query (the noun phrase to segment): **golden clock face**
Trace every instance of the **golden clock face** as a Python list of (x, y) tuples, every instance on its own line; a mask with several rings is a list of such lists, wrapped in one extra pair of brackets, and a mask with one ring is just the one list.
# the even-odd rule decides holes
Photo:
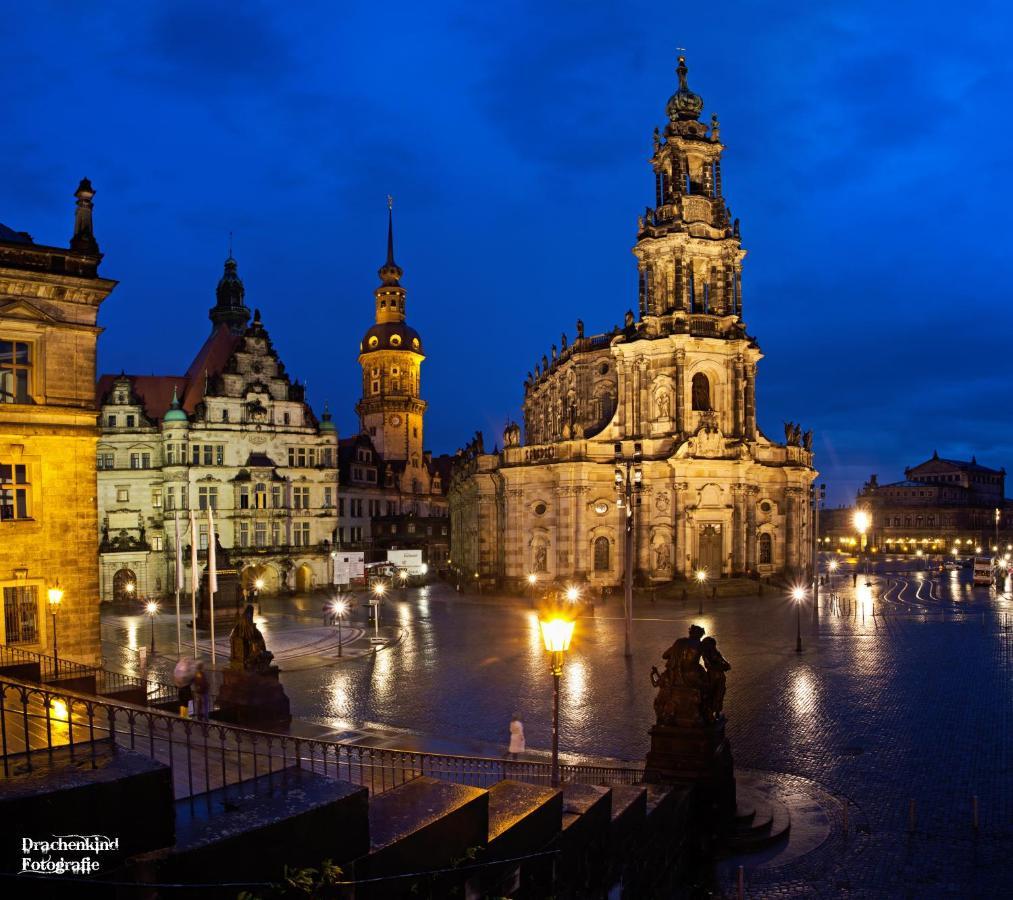
[(394, 415), (390, 417), (390, 422), (392, 426), (396, 427), (400, 425), (402, 421), (400, 415)]

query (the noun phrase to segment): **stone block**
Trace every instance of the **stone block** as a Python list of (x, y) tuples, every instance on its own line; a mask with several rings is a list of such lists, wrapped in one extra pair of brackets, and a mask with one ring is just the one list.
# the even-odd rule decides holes
[(144, 755), (103, 743), (77, 744), (72, 755), (69, 747), (55, 748), (52, 753), (33, 751), (31, 773), (26, 770), (24, 753), (9, 757), (11, 777), (0, 780), (0, 864), (4, 873), (20, 869), (21, 838), (46, 840), (58, 835), (100, 835), (119, 840), (118, 851), (93, 855), (102, 864), (101, 875), (132, 855), (172, 844), (174, 837), (173, 787), (170, 768)]

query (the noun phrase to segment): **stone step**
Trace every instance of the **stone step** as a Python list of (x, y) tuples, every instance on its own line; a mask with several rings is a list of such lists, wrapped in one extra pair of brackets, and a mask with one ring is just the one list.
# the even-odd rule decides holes
[(790, 812), (785, 804), (773, 797), (747, 785), (742, 785), (737, 790), (738, 811), (752, 810), (752, 815), (742, 816), (737, 812), (734, 824), (727, 840), (728, 847), (735, 853), (750, 852), (772, 845), (786, 838), (790, 829)]
[[(369, 854), (356, 863), (356, 878), (362, 878), (424, 871), (450, 866), (463, 859), (475, 848), (484, 848), (489, 838), (489, 791), (442, 781), (426, 776), (422, 776), (371, 798), (369, 805)], [(397, 896), (397, 881), (391, 881), (386, 889), (380, 884), (370, 889), (368, 896)]]
[[(325, 858), (341, 866), (368, 852), (368, 789), (293, 766), (246, 781), (175, 803), (176, 844), (132, 859), (124, 871), (125, 876), (137, 882), (227, 882), (278, 881), (285, 867), (318, 867)], [(295, 832), (300, 836), (296, 842), (289, 838)]]

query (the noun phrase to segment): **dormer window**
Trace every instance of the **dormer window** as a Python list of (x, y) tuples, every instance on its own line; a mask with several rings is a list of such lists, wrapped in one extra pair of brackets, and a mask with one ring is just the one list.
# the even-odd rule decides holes
[(0, 403), (9, 403), (26, 404), (31, 403), (29, 388), (31, 368), (30, 345), (25, 342), (0, 340)]

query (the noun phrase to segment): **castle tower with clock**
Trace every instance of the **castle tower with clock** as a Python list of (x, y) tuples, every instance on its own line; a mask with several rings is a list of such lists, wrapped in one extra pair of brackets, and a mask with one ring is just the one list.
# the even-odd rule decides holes
[(406, 323), (406, 291), (400, 284), (403, 271), (394, 260), (392, 201), (388, 198), (387, 259), (378, 271), (381, 283), (375, 291), (375, 324), (368, 329), (360, 344), (359, 362), (362, 368), (362, 398), (356, 407), (362, 433), (368, 434), (376, 451), (386, 460), (402, 462), (405, 470), (423, 470), (423, 424), (427, 403), (420, 398), (421, 365), (425, 358), (419, 333)]

